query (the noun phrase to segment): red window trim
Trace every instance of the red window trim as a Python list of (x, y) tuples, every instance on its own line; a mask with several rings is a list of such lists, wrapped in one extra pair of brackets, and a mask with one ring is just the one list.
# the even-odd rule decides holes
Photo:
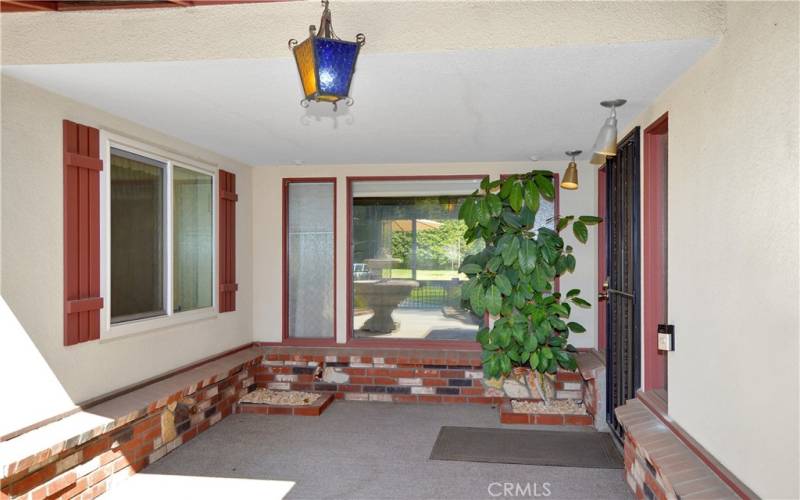
[[(480, 345), (475, 341), (423, 340), (411, 339), (362, 339), (354, 338), (352, 330), (353, 325), (352, 310), (352, 280), (348, 278), (347, 283), (347, 346), (356, 347), (376, 347), (422, 349), (435, 349), (445, 347), (452, 350), (480, 350)], [(347, 193), (347, 258), (347, 269), (352, 270), (352, 183), (360, 181), (393, 181), (416, 180), (479, 180), (490, 176), (486, 174), (470, 174), (466, 175), (430, 175), (408, 176), (350, 176), (346, 177)], [(350, 277), (351, 271), (347, 271)]]
[[(337, 177), (303, 177), (301, 178), (283, 178), (282, 183), (282, 340), (281, 345), (298, 346), (327, 346), (336, 345), (337, 339), (337, 251)], [(289, 272), (288, 267), (288, 229), (289, 185), (295, 183), (333, 183), (333, 211), (332, 215), (333, 225), (333, 312), (333, 337), (303, 338), (292, 338), (289, 333), (289, 323), (288, 316), (289, 312), (288, 295)]]

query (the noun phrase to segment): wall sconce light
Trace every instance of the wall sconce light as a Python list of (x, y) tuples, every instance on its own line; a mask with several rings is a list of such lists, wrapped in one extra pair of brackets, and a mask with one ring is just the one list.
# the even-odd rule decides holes
[(571, 157), (571, 160), (568, 165), (560, 184), (561, 188), (569, 190), (576, 190), (578, 187), (578, 179), (577, 166), (575, 160), (576, 156), (583, 152), (580, 150), (566, 151), (565, 154)]
[(607, 156), (616, 156), (617, 144), (617, 127), (616, 108), (624, 105), (627, 101), (624, 99), (601, 101), (601, 106), (611, 109), (610, 117), (606, 119), (599, 132), (593, 148), (593, 155), (591, 161), (592, 164), (600, 164), (604, 163)]
[(301, 102), (302, 107), (308, 107), (310, 101), (331, 102), (336, 112), (338, 100), (345, 100), (347, 105), (352, 105), (353, 100), (349, 95), (349, 90), (360, 48), (365, 44), (365, 35), (360, 33), (356, 35), (356, 42), (342, 41), (333, 30), (328, 0), (322, 0), (323, 12), (318, 33), (314, 25), (309, 26), (309, 37), (301, 43), (294, 39), (290, 39), (288, 44), (293, 53), (302, 84), (304, 97)]

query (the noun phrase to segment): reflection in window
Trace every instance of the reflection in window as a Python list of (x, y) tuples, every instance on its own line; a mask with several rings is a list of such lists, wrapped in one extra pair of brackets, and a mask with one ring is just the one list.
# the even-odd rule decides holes
[(111, 213), (110, 217), (111, 277), (111, 322), (115, 323), (165, 314), (163, 293), (164, 271), (164, 172), (167, 165), (142, 156), (112, 148), (110, 171), (110, 195)]
[(212, 307), (213, 245), (213, 219), (212, 176), (195, 171), (173, 166), (173, 311), (177, 312)]
[(356, 338), (396, 338), (442, 340), (473, 340), (482, 320), (461, 307), (460, 285), (467, 278), (457, 271), (464, 256), (481, 250), (480, 241), (466, 246), (463, 236), (466, 227), (456, 216), (465, 196), (477, 188), (478, 180), (436, 181), (418, 180), (414, 181), (366, 181), (353, 183), (352, 229), (353, 333)]

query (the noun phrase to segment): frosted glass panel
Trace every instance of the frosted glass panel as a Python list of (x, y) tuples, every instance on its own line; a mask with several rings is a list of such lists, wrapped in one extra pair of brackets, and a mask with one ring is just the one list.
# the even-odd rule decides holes
[(334, 184), (330, 182), (323, 183), (290, 183), (288, 190), (288, 226), (287, 230), (288, 262), (288, 329), (290, 337), (299, 338), (331, 338), (334, 334), (334, 293), (333, 280), (334, 272), (333, 259), (334, 253), (333, 232)]

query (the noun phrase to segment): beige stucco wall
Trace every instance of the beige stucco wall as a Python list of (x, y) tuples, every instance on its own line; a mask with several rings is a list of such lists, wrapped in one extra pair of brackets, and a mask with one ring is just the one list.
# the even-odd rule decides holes
[[(2, 77), (2, 295), (70, 397), (77, 402), (142, 380), (248, 342), (252, 341), (251, 264), (251, 214), (250, 167), (219, 156), (14, 79)], [(239, 199), (237, 210), (237, 277), (240, 289), (237, 300), (238, 310), (215, 318), (111, 340), (101, 340), (68, 347), (63, 346), (62, 154), (62, 119), (67, 119), (107, 130), (219, 166), (236, 174)]]
[(765, 498), (798, 498), (798, 445), (798, 343), (799, 321), (798, 182), (798, 62), (800, 47), (798, 36), (798, 3), (734, 3), (728, 3), (728, 26), (723, 41), (667, 90), (633, 124), (645, 127), (665, 112), (669, 111), (668, 238), (669, 321), (676, 325), (676, 351), (669, 354), (669, 413), (677, 422), (754, 491)]
[[(253, 314), (254, 338), (259, 341), (281, 341), (282, 291), (281, 287), (282, 217), (282, 179), (286, 177), (337, 177), (337, 182), (337, 275), (337, 338), (339, 342), (345, 342), (348, 314), (346, 302), (348, 273), (347, 268), (347, 220), (346, 177), (351, 176), (443, 175), (468, 174), (486, 174), (495, 179), (504, 174), (527, 172), (533, 168), (554, 170), (562, 173), (569, 159), (562, 162), (474, 163), (464, 164), (358, 165), (257, 167), (253, 174), (254, 219), (256, 223), (253, 229), (254, 279), (254, 306)], [(596, 228), (590, 228), (589, 240), (585, 245), (578, 243), (571, 232), (565, 232), (565, 240), (574, 247), (577, 264), (575, 273), (561, 278), (562, 290), (577, 288), (583, 290), (583, 296), (594, 305), (591, 309), (574, 308), (572, 317), (588, 328), (586, 333), (572, 335), (570, 339), (576, 347), (596, 347)], [(560, 214), (588, 215), (596, 213), (596, 168), (588, 164), (579, 163), (580, 189), (576, 191), (560, 190)]]

